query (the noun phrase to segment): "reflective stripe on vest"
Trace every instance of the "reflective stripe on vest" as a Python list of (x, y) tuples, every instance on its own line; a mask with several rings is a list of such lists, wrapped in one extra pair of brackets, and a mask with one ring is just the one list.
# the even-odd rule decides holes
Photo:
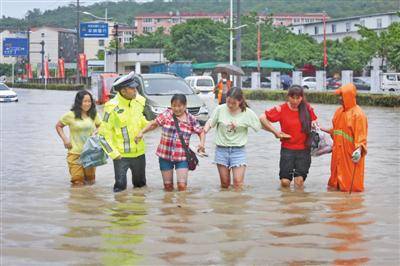
[(104, 137), (102, 136), (100, 136), (100, 142), (105, 148), (108, 153), (111, 153), (113, 151), (111, 147)]
[(354, 141), (353, 137), (352, 137), (343, 131), (341, 130), (334, 130), (334, 135), (340, 135), (342, 136), (346, 139), (351, 142), (355, 142)]
[(110, 113), (106, 112), (105, 113), (103, 119), (104, 122), (108, 122), (110, 115)]
[(121, 128), (121, 129), (124, 141), (124, 151), (125, 153), (129, 153), (131, 149), (130, 146), (130, 139), (128, 133), (127, 127), (125, 127)]

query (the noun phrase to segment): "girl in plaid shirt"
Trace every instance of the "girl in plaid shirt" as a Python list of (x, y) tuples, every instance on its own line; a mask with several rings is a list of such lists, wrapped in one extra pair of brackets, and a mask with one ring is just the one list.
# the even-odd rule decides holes
[(175, 167), (177, 178), (177, 186), (179, 191), (187, 190), (188, 164), (185, 150), (182, 145), (174, 121), (174, 115), (178, 120), (180, 129), (186, 144), (189, 148), (189, 141), (192, 134), (194, 133), (198, 135), (200, 139), (200, 143), (198, 147), (198, 152), (205, 152), (204, 144), (205, 138), (203, 130), (196, 118), (187, 111), (187, 100), (185, 95), (181, 94), (175, 94), (171, 100), (171, 107), (163, 113), (157, 116), (155, 120), (152, 121), (136, 136), (135, 141), (139, 141), (143, 136), (144, 134), (157, 128), (158, 127), (162, 127), (162, 132), (160, 142), (156, 152), (156, 154), (159, 158), (159, 162), (164, 184), (164, 189), (171, 192), (174, 188), (173, 181), (173, 170)]

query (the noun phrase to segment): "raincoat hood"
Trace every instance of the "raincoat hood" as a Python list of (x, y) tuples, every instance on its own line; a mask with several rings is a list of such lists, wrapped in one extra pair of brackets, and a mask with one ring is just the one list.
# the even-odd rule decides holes
[(340, 88), (335, 91), (335, 94), (340, 95), (342, 96), (344, 109), (347, 110), (348, 110), (352, 108), (357, 105), (356, 100), (357, 90), (354, 84), (353, 83), (349, 83), (340, 87)]

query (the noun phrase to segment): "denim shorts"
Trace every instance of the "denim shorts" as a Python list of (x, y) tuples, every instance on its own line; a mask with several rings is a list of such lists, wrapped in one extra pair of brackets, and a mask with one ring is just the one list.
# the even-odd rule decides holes
[(188, 162), (186, 161), (171, 161), (164, 159), (160, 157), (159, 158), (159, 162), (160, 170), (163, 171), (171, 170), (175, 168), (176, 169), (188, 168)]
[(218, 164), (223, 165), (230, 169), (234, 167), (246, 166), (247, 165), (246, 160), (246, 153), (245, 148), (244, 146), (240, 147), (232, 147), (216, 146), (215, 156), (214, 163)]

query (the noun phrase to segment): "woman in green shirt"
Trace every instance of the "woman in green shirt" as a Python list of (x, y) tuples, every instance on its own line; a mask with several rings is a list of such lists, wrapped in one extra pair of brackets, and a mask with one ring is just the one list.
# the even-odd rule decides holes
[(245, 147), (248, 137), (248, 129), (251, 128), (257, 132), (261, 127), (258, 117), (248, 106), (244, 97), (241, 89), (235, 87), (228, 91), (226, 104), (219, 105), (214, 111), (204, 129), (205, 134), (212, 128), (216, 126), (216, 140), (215, 138), (216, 149), (214, 162), (217, 164), (222, 188), (229, 188), (231, 181), (231, 171), (233, 174), (233, 185), (235, 189), (242, 188), (247, 163)]
[[(74, 104), (70, 111), (63, 115), (55, 126), (58, 134), (64, 143), (64, 147), (68, 150), (67, 160), (71, 177), (71, 183), (75, 186), (80, 186), (85, 184), (93, 184), (95, 180), (95, 168), (83, 168), (79, 161), (79, 158), (86, 140), (95, 133), (96, 129), (100, 126), (101, 122), (99, 115), (97, 113), (94, 100), (91, 94), (87, 91), (78, 91), (76, 95)], [(65, 126), (69, 126), (70, 135), (68, 139), (63, 130)]]

